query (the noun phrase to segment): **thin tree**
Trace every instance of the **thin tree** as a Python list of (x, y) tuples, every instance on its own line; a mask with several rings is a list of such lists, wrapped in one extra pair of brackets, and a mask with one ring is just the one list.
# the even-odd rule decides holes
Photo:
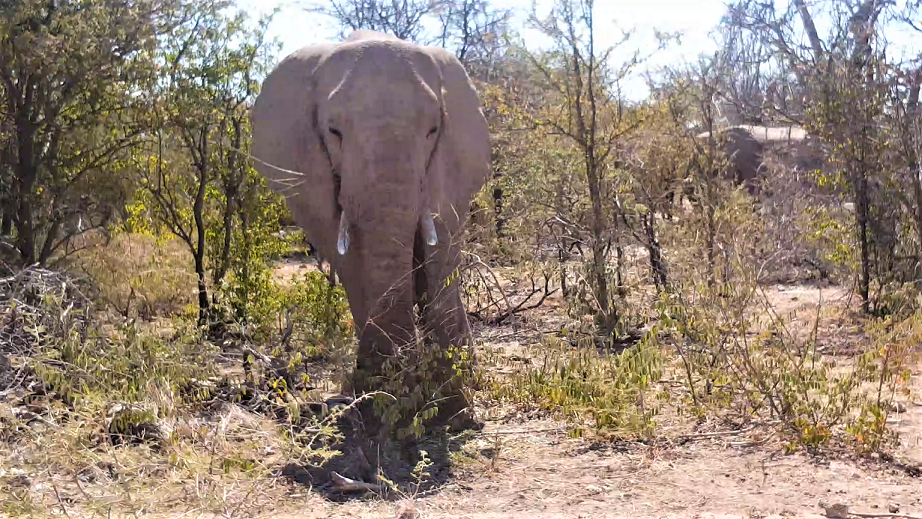
[(145, 97), (133, 95), (153, 71), (151, 58), (159, 36), (169, 31), (178, 0), (51, 2), (44, 0), (26, 0), (0, 4), (0, 135), (4, 135), (3, 162), (10, 165), (4, 176), (3, 225), (15, 227), (15, 243), (22, 265), (47, 264), (56, 252), (72, 253), (75, 238), (105, 227), (126, 193), (122, 182), (113, 169), (139, 141), (145, 129), (135, 116)]
[[(590, 205), (587, 242), (592, 255), (589, 266), (592, 290), (597, 312), (603, 321), (603, 331), (610, 334), (617, 325), (619, 316), (611, 296), (610, 282), (607, 271), (607, 257), (612, 241), (611, 227), (614, 221), (606, 210), (603, 195), (605, 175), (612, 161), (618, 139), (632, 129), (620, 126), (621, 104), (608, 86), (626, 75), (639, 62), (637, 53), (617, 70), (612, 71), (609, 58), (613, 48), (600, 51), (595, 47), (594, 0), (557, 0), (549, 16), (541, 20), (533, 9), (529, 22), (554, 40), (555, 47), (550, 60), (540, 60), (533, 54), (527, 53), (532, 63), (540, 72), (549, 90), (560, 96), (560, 110), (551, 109), (539, 123), (567, 139), (580, 150)], [(622, 43), (630, 37), (626, 35)]]
[(364, 29), (387, 33), (402, 39), (415, 42), (421, 42), (425, 35), (424, 20), (435, 13), (442, 5), (444, 0), (316, 0), (307, 4), (306, 11), (326, 16), (332, 19), (340, 30), (340, 36), (344, 37), (354, 30)]

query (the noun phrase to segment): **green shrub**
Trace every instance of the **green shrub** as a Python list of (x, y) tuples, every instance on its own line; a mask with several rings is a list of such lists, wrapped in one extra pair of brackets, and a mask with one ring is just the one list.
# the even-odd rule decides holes
[[(704, 291), (693, 301), (674, 295), (664, 297), (660, 307), (663, 329), (670, 331), (679, 362), (678, 370), (688, 391), (683, 408), (698, 416), (713, 415), (735, 422), (759, 421), (780, 424), (789, 450), (801, 447), (815, 449), (837, 438), (851, 437), (867, 450), (877, 450), (890, 435), (886, 429), (886, 414), (899, 387), (905, 385), (909, 374), (905, 371), (908, 344), (918, 343), (920, 317), (914, 317), (901, 323), (899, 331), (884, 331), (896, 327), (882, 323), (873, 324), (871, 346), (852, 359), (833, 357), (819, 348), (818, 329), (822, 313), (819, 304), (810, 329), (802, 329), (790, 322), (790, 318), (776, 315), (770, 307), (761, 315), (768, 317), (767, 324), (757, 319), (755, 300), (757, 287), (740, 284), (731, 292)], [(912, 341), (894, 340), (895, 336), (912, 337)]]
[(176, 335), (176, 340), (165, 340), (154, 335), (152, 330), (144, 330), (136, 323), (117, 325), (110, 331), (93, 330), (85, 336), (76, 332), (64, 337), (51, 337), (41, 348), (42, 353), (34, 359), (35, 372), (50, 388), (70, 401), (98, 397), (103, 400), (113, 399), (124, 402), (141, 402), (150, 399), (152, 387), (175, 395), (192, 380), (206, 378), (215, 374), (216, 367), (211, 361), (210, 348), (190, 329)]

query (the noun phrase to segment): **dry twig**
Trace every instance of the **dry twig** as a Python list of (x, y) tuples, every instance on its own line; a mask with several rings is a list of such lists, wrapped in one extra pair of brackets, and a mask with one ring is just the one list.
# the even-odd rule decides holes
[(863, 513), (853, 512), (849, 510), (847, 505), (843, 503), (828, 504), (822, 501), (818, 504), (824, 511), (825, 516), (831, 519), (850, 519), (854, 517), (863, 518), (891, 518), (914, 519), (922, 519), (922, 517), (899, 513)]
[(728, 431), (721, 431), (684, 435), (677, 436), (677, 441), (683, 441), (681, 442), (720, 437), (731, 436), (747, 433), (755, 429), (755, 425), (743, 429)]
[(384, 488), (379, 484), (375, 484), (358, 481), (345, 477), (334, 471), (331, 474), (331, 480), (333, 485), (336, 490), (346, 492), (368, 491), (377, 492), (381, 492)]

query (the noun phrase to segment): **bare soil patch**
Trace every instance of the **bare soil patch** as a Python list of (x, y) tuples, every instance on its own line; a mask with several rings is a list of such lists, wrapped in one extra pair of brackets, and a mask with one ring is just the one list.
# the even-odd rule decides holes
[(884, 514), (895, 505), (903, 513), (915, 515), (922, 513), (922, 495), (919, 491), (920, 480), (894, 470), (848, 461), (812, 459), (802, 454), (784, 455), (768, 443), (757, 448), (733, 445), (760, 441), (759, 435), (710, 440), (683, 446), (627, 444), (605, 446), (584, 440), (567, 438), (563, 432), (548, 432), (555, 424), (535, 421), (523, 427), (490, 428), (468, 446), (490, 454), (467, 468), (466, 473), (437, 493), (426, 496), (388, 501), (373, 499), (336, 504), (309, 495), (296, 507), (285, 506), (286, 512), (275, 511), (262, 517), (309, 518), (396, 518), (400, 517), (445, 518), (680, 518), (825, 517), (819, 502), (847, 504), (852, 511)]

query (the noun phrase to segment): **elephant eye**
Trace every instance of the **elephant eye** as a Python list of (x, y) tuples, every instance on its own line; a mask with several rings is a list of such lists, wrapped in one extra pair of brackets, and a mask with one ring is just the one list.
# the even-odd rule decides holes
[(342, 135), (340, 131), (334, 127), (330, 127), (329, 126), (328, 131), (335, 136), (340, 139), (342, 139)]
[(432, 136), (438, 131), (438, 127), (437, 126), (433, 126), (432, 129), (431, 127), (427, 136), (427, 137), (431, 137)]

